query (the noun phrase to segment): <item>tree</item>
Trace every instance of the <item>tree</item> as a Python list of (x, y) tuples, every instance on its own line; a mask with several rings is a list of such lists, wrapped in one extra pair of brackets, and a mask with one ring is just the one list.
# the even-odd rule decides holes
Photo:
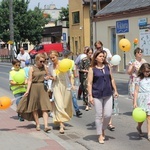
[(67, 8), (62, 7), (60, 13), (59, 11), (59, 16), (58, 20), (63, 21), (67, 21), (67, 27), (69, 27), (69, 6), (67, 4)]
[[(23, 42), (27, 40), (31, 43), (33, 44), (37, 44), (41, 42), (43, 29), (45, 25), (46, 24), (48, 23), (51, 17), (49, 15), (45, 17), (43, 14), (43, 12), (37, 7), (34, 8), (34, 10), (28, 10), (28, 8), (29, 0), (13, 0), (13, 8), (14, 26), (14, 41), (17, 42)], [(2, 39), (6, 42), (9, 41), (10, 36), (9, 33), (9, 0), (2, 0), (2, 1), (0, 4), (0, 39)]]

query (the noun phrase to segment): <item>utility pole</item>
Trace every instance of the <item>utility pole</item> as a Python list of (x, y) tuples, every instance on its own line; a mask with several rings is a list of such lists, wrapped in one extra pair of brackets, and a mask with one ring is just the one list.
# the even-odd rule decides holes
[(13, 17), (13, 0), (9, 0), (9, 27), (10, 37), (10, 41), (12, 41), (11, 48), (11, 56), (13, 60), (14, 58), (14, 30)]
[(93, 0), (90, 0), (90, 46), (93, 47), (93, 20), (92, 22), (93, 16)]

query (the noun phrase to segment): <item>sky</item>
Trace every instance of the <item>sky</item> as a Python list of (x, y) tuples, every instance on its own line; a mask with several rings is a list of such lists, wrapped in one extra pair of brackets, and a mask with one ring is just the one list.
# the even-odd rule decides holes
[(38, 6), (38, 3), (40, 3), (40, 8), (44, 8), (44, 4), (45, 5), (55, 4), (56, 5), (56, 9), (57, 7), (58, 9), (62, 7), (66, 7), (68, 3), (68, 0), (30, 0), (29, 7), (29, 9), (34, 9), (35, 6)]

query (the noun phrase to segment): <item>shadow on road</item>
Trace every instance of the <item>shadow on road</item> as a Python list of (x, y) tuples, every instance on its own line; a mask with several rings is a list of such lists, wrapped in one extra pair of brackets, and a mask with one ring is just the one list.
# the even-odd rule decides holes
[[(98, 142), (98, 135), (89, 135), (82, 138), (87, 141), (91, 141)], [(115, 138), (111, 136), (107, 136), (106, 134), (105, 139), (107, 141), (110, 139), (115, 139)]]
[(146, 138), (146, 133), (144, 133), (144, 137), (140, 137), (137, 132), (130, 132), (132, 133), (128, 133), (127, 135), (129, 138), (129, 140), (143, 140), (141, 139)]
[(17, 126), (17, 128), (23, 128), (30, 129), (35, 128), (35, 125), (33, 124), (27, 124), (29, 125)]
[(124, 112), (126, 113), (122, 113), (121, 115), (132, 116), (132, 112)]
[(122, 95), (128, 95), (128, 83), (116, 83), (117, 89), (119, 94)]
[(88, 130), (95, 130), (96, 129), (95, 122), (91, 122), (93, 123), (90, 123), (86, 125)]

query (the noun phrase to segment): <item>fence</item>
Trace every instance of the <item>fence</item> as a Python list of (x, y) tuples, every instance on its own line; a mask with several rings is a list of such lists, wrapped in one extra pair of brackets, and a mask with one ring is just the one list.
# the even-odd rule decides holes
[(0, 49), (0, 62), (11, 62), (12, 60), (12, 55), (10, 55), (9, 50), (6, 48), (2, 48), (4, 49)]

